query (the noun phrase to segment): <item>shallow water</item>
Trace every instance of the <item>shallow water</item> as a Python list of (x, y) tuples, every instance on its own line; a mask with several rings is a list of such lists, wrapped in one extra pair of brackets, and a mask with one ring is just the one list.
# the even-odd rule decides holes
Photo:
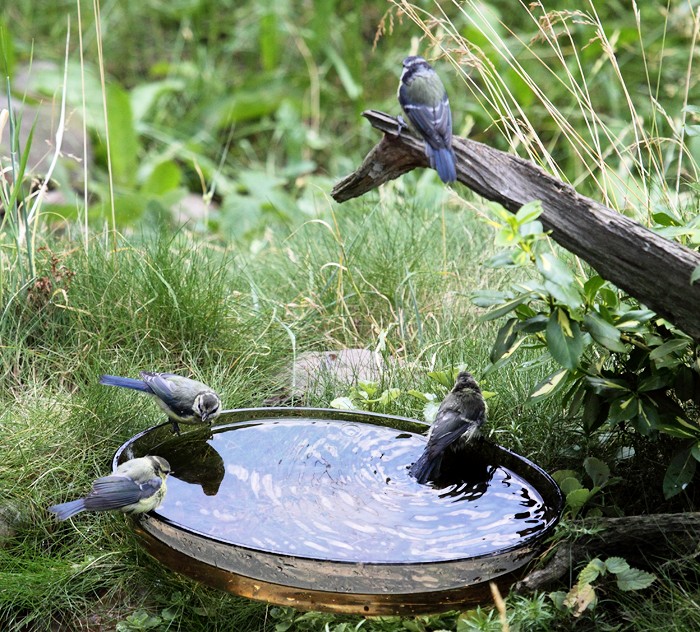
[(175, 474), (168, 478), (168, 493), (157, 514), (193, 531), (234, 544), (302, 557), (355, 562), (424, 562), (468, 558), (517, 546), (524, 538), (543, 530), (552, 514), (534, 487), (506, 468), (475, 459), (450, 483), (419, 485), (407, 472), (425, 447), (425, 437), (371, 424), (297, 418), (232, 425), (215, 432), (211, 437), (183, 442), (173, 439), (167, 452), (158, 452), (169, 460)]

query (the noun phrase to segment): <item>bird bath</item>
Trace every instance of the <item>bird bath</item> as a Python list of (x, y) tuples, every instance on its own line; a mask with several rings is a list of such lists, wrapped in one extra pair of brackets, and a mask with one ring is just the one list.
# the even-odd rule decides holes
[(304, 408), (259, 408), (224, 411), (210, 431), (202, 427), (174, 436), (168, 423), (152, 428), (127, 441), (114, 456), (115, 465), (127, 459), (150, 454), (167, 458), (173, 470), (164, 502), (156, 511), (135, 518), (136, 532), (148, 551), (165, 565), (200, 582), (243, 596), (298, 608), (371, 615), (440, 612), (484, 599), (491, 579), (506, 587), (515, 580), (551, 533), (560, 516), (562, 496), (555, 482), (538, 466), (504, 448), (485, 442), (479, 457), (450, 470), (450, 484), (419, 485), (407, 472), (424, 447), (426, 424), (406, 418), (362, 412)]

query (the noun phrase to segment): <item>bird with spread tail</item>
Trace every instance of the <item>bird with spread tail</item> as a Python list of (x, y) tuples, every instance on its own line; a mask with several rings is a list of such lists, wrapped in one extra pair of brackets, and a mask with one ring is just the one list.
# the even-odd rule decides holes
[(217, 393), (204, 383), (174, 374), (141, 371), (140, 374), (141, 380), (109, 375), (100, 376), (100, 384), (131, 389), (149, 394), (166, 413), (172, 424), (174, 432), (180, 433), (179, 423), (190, 424), (209, 424), (221, 413), (221, 401)]
[(458, 374), (454, 387), (441, 404), (429, 432), (427, 444), (419, 459), (411, 466), (409, 472), (421, 484), (438, 478), (445, 453), (457, 453), (480, 435), (480, 429), (486, 420), (486, 406), (479, 385), (469, 372), (463, 371)]
[(93, 482), (91, 491), (86, 497), (49, 507), (48, 510), (56, 515), (59, 520), (63, 521), (82, 511), (99, 511), (118, 510), (130, 514), (144, 513), (153, 510), (161, 504), (166, 493), (166, 479), (171, 470), (168, 460), (157, 456), (146, 456), (129, 460), (119, 465), (112, 475), (99, 478)]
[(411, 126), (425, 140), (425, 152), (431, 167), (435, 169), (444, 183), (450, 183), (456, 181), (456, 168), (455, 157), (452, 147), (452, 117), (447, 93), (438, 75), (423, 57), (410, 56), (403, 59), (403, 68), (398, 91), (398, 100)]

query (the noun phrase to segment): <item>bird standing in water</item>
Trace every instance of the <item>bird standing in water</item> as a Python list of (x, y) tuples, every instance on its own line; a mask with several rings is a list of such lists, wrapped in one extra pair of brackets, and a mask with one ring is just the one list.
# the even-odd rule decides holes
[(171, 470), (168, 461), (161, 457), (153, 456), (147, 456), (129, 460), (119, 465), (112, 475), (100, 478), (94, 481), (90, 493), (84, 498), (52, 506), (47, 509), (56, 515), (59, 520), (65, 520), (82, 511), (98, 511), (117, 510), (133, 514), (151, 511), (160, 505), (166, 493), (166, 479)]
[(486, 406), (479, 385), (469, 372), (463, 371), (458, 374), (456, 382), (452, 390), (442, 402), (429, 432), (427, 445), (419, 459), (411, 467), (409, 472), (421, 484), (439, 477), (443, 458), (447, 451), (456, 452), (473, 441), (480, 433), (480, 428), (486, 420)]
[(456, 172), (455, 157), (452, 148), (452, 120), (449, 102), (446, 91), (438, 75), (423, 57), (409, 56), (404, 59), (402, 73), (398, 91), (398, 100), (411, 125), (425, 141), (425, 152), (431, 167), (435, 169), (444, 183), (450, 183), (456, 181)]
[(160, 373), (143, 371), (139, 373), (142, 380), (108, 375), (103, 375), (100, 379), (101, 384), (126, 388), (143, 392), (152, 396), (158, 404), (166, 413), (172, 423), (174, 432), (179, 433), (179, 423), (192, 424), (204, 424), (209, 423), (221, 413), (221, 401), (217, 393), (201, 382), (169, 373)]

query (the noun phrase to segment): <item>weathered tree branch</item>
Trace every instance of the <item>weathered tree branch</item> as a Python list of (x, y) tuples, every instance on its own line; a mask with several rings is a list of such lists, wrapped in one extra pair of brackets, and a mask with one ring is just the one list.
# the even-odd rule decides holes
[[(700, 283), (690, 284), (691, 273), (700, 263), (700, 254), (662, 237), (623, 215), (591, 199), (578, 194), (573, 187), (554, 178), (532, 163), (483, 144), (453, 136), (458, 180), (485, 198), (499, 203), (513, 213), (530, 201), (541, 200), (544, 211), (540, 218), (544, 226), (558, 243), (586, 261), (601, 275), (677, 326), (696, 340), (700, 342)], [(400, 135), (397, 120), (387, 114), (370, 110), (362, 113), (374, 127), (384, 132), (384, 137), (370, 152), (357, 170), (336, 184), (332, 192), (334, 199), (340, 202), (359, 196), (417, 167), (429, 166), (423, 150), (423, 142), (404, 130)]]
[(517, 592), (529, 592), (545, 588), (560, 580), (571, 571), (573, 566), (589, 557), (602, 556), (622, 556), (633, 566), (648, 565), (650, 561), (665, 561), (670, 558), (696, 554), (700, 543), (700, 513), (694, 513), (641, 515), (618, 518), (600, 518), (583, 520), (580, 531), (589, 533), (572, 541), (568, 539), (557, 542), (545, 565), (532, 571), (512, 587)]

